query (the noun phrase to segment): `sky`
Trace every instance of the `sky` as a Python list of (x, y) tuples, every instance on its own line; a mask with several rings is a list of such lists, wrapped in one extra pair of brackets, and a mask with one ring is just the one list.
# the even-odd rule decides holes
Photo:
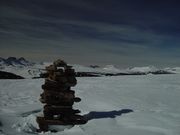
[(20, 57), (24, 57), (30, 60), (37, 61), (53, 61), (56, 59), (61, 58), (69, 63), (73, 63), (86, 65), (90, 65), (94, 64), (103, 65), (113, 64), (119, 67), (148, 66), (167, 67), (180, 66), (180, 13), (180, 0), (0, 0), (0, 57), (7, 57), (11, 56)]

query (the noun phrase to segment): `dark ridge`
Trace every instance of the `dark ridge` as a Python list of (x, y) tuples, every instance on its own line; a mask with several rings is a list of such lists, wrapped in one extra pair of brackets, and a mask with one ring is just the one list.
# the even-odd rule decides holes
[(161, 70), (157, 70), (159, 71), (149, 72), (155, 75), (162, 74), (176, 74), (168, 71)]
[(95, 68), (100, 68), (100, 66), (96, 65), (91, 65), (88, 67)]
[(104, 75), (103, 73), (89, 72), (77, 72), (75, 73), (76, 77), (100, 77)]
[(76, 77), (95, 77), (110, 76), (118, 76), (133, 75), (146, 75), (146, 73), (137, 72), (131, 73), (109, 73), (95, 72), (76, 72)]
[(24, 79), (24, 77), (11, 73), (3, 71), (0, 71), (0, 79)]
[[(110, 76), (120, 76), (135, 75), (144, 75), (151, 74), (155, 75), (168, 74), (174, 74), (174, 73), (162, 70), (159, 70), (157, 71), (145, 73), (141, 72), (125, 73), (110, 73), (94, 72), (76, 72), (75, 75), (77, 77), (95, 77)], [(45, 78), (49, 75), (46, 73), (41, 73), (39, 77), (36, 77), (32, 79), (41, 78)]]

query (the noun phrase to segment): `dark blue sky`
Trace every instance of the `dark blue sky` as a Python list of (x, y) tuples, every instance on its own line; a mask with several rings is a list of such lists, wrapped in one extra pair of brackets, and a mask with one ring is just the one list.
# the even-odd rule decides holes
[(176, 0), (116, 0), (0, 0), (0, 57), (17, 56), (17, 57), (22, 56), (33, 60), (42, 61), (49, 61), (59, 58), (63, 58), (70, 63), (89, 64), (98, 64), (103, 65), (108, 64), (112, 64), (120, 66), (145, 66), (149, 65), (160, 66), (180, 66), (180, 44), (180, 1)]

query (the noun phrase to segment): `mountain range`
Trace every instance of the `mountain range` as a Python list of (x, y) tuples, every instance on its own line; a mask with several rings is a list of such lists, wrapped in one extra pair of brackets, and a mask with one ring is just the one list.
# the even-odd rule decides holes
[[(76, 76), (79, 77), (92, 77), (109, 76), (113, 76), (132, 75), (139, 75), (158, 74), (167, 74), (180, 73), (180, 69), (179, 67), (171, 68), (157, 68), (153, 66), (139, 67), (137, 67), (122, 69), (117, 68), (113, 65), (107, 65), (104, 67), (103, 67), (96, 65), (85, 66), (83, 65), (74, 64), (72, 65), (76, 72)], [(22, 57), (18, 58), (14, 57), (8, 57), (7, 59), (3, 58), (0, 57), (0, 70), (6, 72), (12, 73), (23, 77), (24, 78), (40, 78), (44, 76), (45, 76), (45, 67), (53, 63), (47, 62), (36, 63), (29, 61)], [(5, 74), (3, 73), (2, 73), (3, 75)]]
[(18, 58), (14, 57), (8, 57), (7, 59), (0, 57), (0, 66), (5, 66), (3, 65), (8, 66), (32, 66), (35, 64), (33, 62), (29, 62), (29, 61), (22, 57)]

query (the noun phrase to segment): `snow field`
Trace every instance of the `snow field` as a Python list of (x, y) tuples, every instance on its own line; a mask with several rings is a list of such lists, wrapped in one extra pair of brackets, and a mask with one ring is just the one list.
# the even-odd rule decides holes
[[(76, 96), (80, 97), (82, 101), (74, 104), (74, 108), (81, 110), (81, 114), (85, 116), (89, 120), (87, 124), (83, 125), (69, 126), (64, 127), (60, 126), (51, 127), (59, 130), (55, 133), (50, 132), (44, 133), (40, 133), (38, 134), (57, 135), (101, 135), (99, 134), (108, 135), (116, 135), (120, 134), (125, 135), (180, 135), (180, 101), (179, 97), (180, 93), (180, 86), (179, 82), (180, 78), (180, 74), (172, 74), (170, 75), (158, 75), (136, 76), (99, 77), (95, 78), (77, 78), (78, 82), (77, 86), (73, 88), (76, 92)], [(41, 115), (43, 105), (38, 101), (40, 93), (42, 92), (41, 86), (45, 81), (42, 79), (26, 79), (22, 80), (0, 80), (0, 122), (2, 123), (0, 127), (0, 134), (5, 135), (24, 135), (37, 134), (35, 131), (38, 126), (35, 120), (37, 115)]]

